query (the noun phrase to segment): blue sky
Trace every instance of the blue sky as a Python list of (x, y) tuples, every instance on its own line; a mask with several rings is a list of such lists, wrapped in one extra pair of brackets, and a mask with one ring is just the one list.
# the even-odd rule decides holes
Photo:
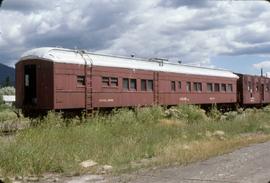
[(270, 60), (268, 56), (264, 57), (255, 55), (241, 55), (239, 56), (217, 56), (211, 59), (211, 63), (216, 67), (219, 68), (223, 68), (239, 73), (249, 74), (260, 75), (261, 73), (261, 68), (264, 68), (264, 71), (265, 73), (270, 71), (269, 68), (270, 67), (256, 67), (255, 64), (257, 64), (261, 62), (262, 60), (266, 60), (268, 59)]
[(253, 1), (215, 0), (110, 0), (86, 0), (82, 1), (70, 0), (48, 0), (44, 1), (32, 0), (4, 0), (0, 12), (0, 63), (13, 66), (19, 58), (22, 53), (32, 48), (48, 46), (58, 46), (68, 48), (77, 48), (97, 52), (128, 56), (134, 54), (138, 57), (158, 57), (167, 58), (173, 62), (180, 60), (185, 64), (189, 64), (228, 69), (237, 72), (255, 74), (259, 74), (262, 66), (265, 72), (270, 72), (270, 3), (262, 0)]

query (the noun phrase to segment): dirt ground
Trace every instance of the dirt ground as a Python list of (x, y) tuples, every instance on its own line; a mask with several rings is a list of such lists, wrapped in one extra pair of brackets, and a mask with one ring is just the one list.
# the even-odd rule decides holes
[[(138, 183), (178, 183), (249, 183), (270, 183), (270, 142), (265, 142), (267, 143), (256, 144), (240, 149), (228, 154), (212, 158), (208, 160), (191, 164), (187, 166), (183, 166), (164, 168), (159, 168), (152, 170), (142, 171), (118, 177), (107, 177), (100, 175), (87, 175), (75, 177), (70, 177), (55, 179), (52, 182), (71, 183), (108, 183), (112, 182), (119, 183), (123, 182)], [(50, 181), (41, 181), (45, 183)]]
[(174, 167), (154, 170), (137, 174), (122, 177), (122, 182), (125, 182), (140, 183), (150, 182), (161, 183), (167, 182), (172, 183), (200, 183), (204, 182), (219, 183), (270, 183), (270, 142), (265, 143), (257, 144), (237, 150), (229, 154), (212, 158), (208, 160), (191, 164), (185, 167)]

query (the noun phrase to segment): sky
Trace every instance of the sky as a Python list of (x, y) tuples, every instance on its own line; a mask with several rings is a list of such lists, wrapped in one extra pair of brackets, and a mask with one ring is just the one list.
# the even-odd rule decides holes
[(145, 58), (167, 58), (173, 62), (181, 61), (185, 64), (227, 69), (239, 73), (259, 74), (262, 67), (265, 72), (270, 72), (270, 3), (262, 0), (138, 0), (85, 0), (81, 1), (71, 0), (4, 0), (0, 12), (0, 62), (13, 67), (23, 53), (30, 49), (47, 46), (81, 49), (101, 53), (128, 56), (132, 55)]

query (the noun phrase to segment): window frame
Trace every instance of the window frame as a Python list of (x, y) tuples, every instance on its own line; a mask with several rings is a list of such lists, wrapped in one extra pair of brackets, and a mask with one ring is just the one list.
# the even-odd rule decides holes
[(147, 80), (146, 79), (142, 79), (140, 80), (141, 86), (141, 91), (147, 91)]
[[(129, 79), (129, 89), (130, 91), (137, 91), (137, 79), (131, 78)], [(133, 87), (133, 86), (135, 86)], [(134, 84), (134, 85), (133, 85)]]
[(77, 87), (85, 87), (86, 86), (86, 82), (85, 77), (84, 75), (77, 75), (76, 78)]
[(181, 91), (182, 87), (182, 85), (181, 81), (178, 81), (178, 90)]
[(227, 84), (227, 90), (225, 91), (232, 93), (233, 91), (233, 84)]
[[(152, 92), (154, 91), (154, 81), (150, 79), (148, 80), (147, 81), (147, 91)], [(148, 86), (150, 86), (149, 83), (151, 83), (151, 87)]]
[(193, 82), (193, 91), (198, 92), (202, 92), (202, 83), (200, 82)]
[[(209, 83), (205, 84), (207, 85), (207, 92), (212, 92), (210, 93), (214, 92), (214, 90), (213, 83)], [(210, 89), (209, 91), (209, 87), (210, 85)]]
[(252, 82), (250, 81), (248, 81), (247, 88), (248, 91), (251, 92), (252, 92)]
[[(141, 90), (139, 91), (146, 92), (153, 92), (154, 90), (154, 81), (150, 79), (140, 79), (141, 83), (140, 81), (141, 85), (141, 89), (140, 87)], [(142, 87), (143, 86), (145, 87)]]
[(30, 81), (29, 77), (30, 79), (29, 74), (25, 74), (24, 81), (24, 83), (25, 87), (29, 87), (30, 82), (28, 81)]
[(226, 85), (225, 83), (221, 83), (220, 88), (221, 93), (222, 92), (226, 92), (226, 88), (227, 90)]
[[(117, 77), (110, 77), (110, 87), (112, 87), (117, 88), (119, 85), (119, 81)], [(113, 84), (114, 82), (115, 84), (116, 85)]]
[(174, 81), (169, 82), (171, 83), (171, 90), (172, 92), (176, 92), (176, 82)]
[[(110, 78), (106, 76), (102, 76), (101, 79), (102, 87), (109, 87), (110, 85)], [(107, 83), (107, 85), (104, 84)]]
[[(122, 78), (122, 90), (127, 91), (137, 91), (138, 90), (137, 85), (137, 79), (135, 78)], [(135, 88), (132, 88), (131, 85), (132, 83), (130, 82), (135, 81), (135, 86), (134, 84)], [(127, 82), (126, 85), (127, 83), (127, 87), (123, 87), (125, 86), (124, 83)]]
[(189, 81), (187, 81), (186, 84), (186, 92), (190, 93), (192, 90), (191, 82)]
[[(125, 91), (129, 91), (129, 78), (122, 78), (122, 89)], [(126, 84), (128, 85), (125, 85)], [(125, 86), (126, 86), (126, 87), (125, 88)]]
[(119, 84), (119, 80), (118, 77), (110, 76), (101, 76), (101, 86), (104, 88), (118, 88)]
[(220, 84), (218, 83), (214, 83), (214, 92), (220, 92)]

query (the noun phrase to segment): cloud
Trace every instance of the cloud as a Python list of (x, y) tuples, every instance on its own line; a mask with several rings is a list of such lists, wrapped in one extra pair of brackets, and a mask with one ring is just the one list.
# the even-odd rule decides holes
[(253, 67), (257, 69), (261, 69), (262, 68), (268, 70), (270, 70), (270, 61), (263, 61), (256, 64), (253, 64)]
[(181, 1), (177, 0), (164, 0), (160, 2), (161, 7), (162, 6), (174, 8), (177, 8), (181, 6), (185, 6), (194, 8), (198, 8), (207, 7), (210, 3), (209, 1), (205, 0), (198, 0), (200, 1), (192, 0), (179, 0)]
[(129, 55), (134, 54), (139, 57), (164, 57), (174, 61), (181, 60), (185, 63), (189, 63), (197, 65), (211, 65), (211, 58), (217, 55), (243, 55), (247, 54), (260, 55), (268, 55), (270, 46), (270, 25), (269, 21), (270, 15), (270, 5), (266, 2), (251, 1), (245, 2), (232, 1), (180, 0), (140, 0), (136, 1), (130, 0), (90, 0), (80, 1), (70, 0), (46, 1), (26, 0), (22, 1), (14, 0), (6, 0), (0, 10), (0, 62), (12, 65), (18, 60), (20, 54), (29, 49), (44, 46), (60, 46), (70, 48), (78, 48), (113, 54)]
[(53, 8), (55, 3), (54, 2), (56, 1), (52, 1), (49, 3), (46, 2), (48, 1), (44, 1), (28, 0), (19, 1), (17, 0), (4, 0), (2, 5), (5, 10), (17, 11), (24, 12), (34, 12), (39, 11), (43, 9), (46, 9)]

